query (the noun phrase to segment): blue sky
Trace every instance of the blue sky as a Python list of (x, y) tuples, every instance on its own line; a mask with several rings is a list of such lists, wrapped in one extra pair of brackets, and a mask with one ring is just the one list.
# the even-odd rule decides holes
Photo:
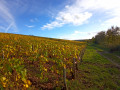
[(120, 0), (0, 0), (0, 32), (11, 33), (21, 34), (28, 35), (32, 35), (46, 37), (56, 38), (73, 40), (78, 39), (89, 39), (93, 37), (98, 32), (102, 30), (106, 30), (112, 26), (120, 26)]

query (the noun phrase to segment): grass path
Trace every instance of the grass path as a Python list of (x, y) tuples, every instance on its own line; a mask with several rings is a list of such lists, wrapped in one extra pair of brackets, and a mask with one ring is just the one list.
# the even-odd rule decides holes
[(79, 64), (79, 70), (77, 71), (77, 75), (76, 80), (67, 81), (68, 86), (67, 84), (69, 90), (120, 90), (120, 72), (118, 68), (119, 67), (115, 67), (117, 66), (115, 65), (110, 61), (106, 59), (106, 58), (102, 56), (98, 53), (97, 52), (95, 48), (91, 46), (87, 46), (87, 48), (85, 52), (85, 54), (83, 58), (83, 62)]
[(114, 55), (113, 54), (111, 59), (111, 53), (107, 52), (101, 52), (97, 51), (100, 55), (106, 58), (107, 60), (111, 61), (114, 65), (120, 69), (120, 64), (114, 61), (117, 61), (115, 60), (120, 61), (120, 58), (118, 56)]

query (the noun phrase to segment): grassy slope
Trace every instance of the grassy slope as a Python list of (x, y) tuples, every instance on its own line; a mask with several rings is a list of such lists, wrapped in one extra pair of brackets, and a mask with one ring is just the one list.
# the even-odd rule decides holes
[[(109, 52), (110, 51), (109, 48), (102, 46), (97, 44), (91, 43), (92, 46), (94, 46), (94, 48), (100, 50)], [(120, 56), (120, 51), (115, 51), (111, 54), (115, 55)]]
[(44, 89), (52, 89), (58, 86), (58, 87), (62, 88), (63, 86), (63, 66), (67, 65), (67, 71), (66, 69), (67, 74), (67, 78), (71, 77), (71, 72), (73, 57), (75, 56), (77, 59), (77, 56), (83, 48), (83, 45), (84, 47), (86, 43), (82, 42), (73, 41), (56, 39), (39, 37), (32, 36), (20, 35), (12, 34), (0, 33), (0, 90), (3, 89), (4, 86), (5, 90), (10, 89), (16, 89), (17, 88), (25, 90), (28, 89), (34, 90)]
[(109, 58), (113, 61), (119, 64), (120, 66), (120, 58), (111, 53), (104, 53), (102, 54)]
[(118, 51), (111, 53), (109, 52), (107, 48), (104, 48), (99, 45), (93, 44), (91, 45), (95, 47), (92, 47), (97, 50), (98, 51), (99, 51), (105, 56), (109, 58), (116, 63), (118, 63), (120, 66), (120, 52), (119, 51), (117, 52)]
[(85, 53), (83, 60), (83, 61), (79, 66), (79, 71), (77, 72), (78, 74), (77, 79), (70, 82), (68, 82), (68, 85), (69, 89), (73, 90), (77, 89), (75, 90), (98, 90), (100, 89), (109, 90), (113, 89), (112, 90), (120, 89), (120, 73), (119, 69), (115, 67), (112, 63), (103, 57), (99, 55), (93, 47), (89, 46), (88, 46)]

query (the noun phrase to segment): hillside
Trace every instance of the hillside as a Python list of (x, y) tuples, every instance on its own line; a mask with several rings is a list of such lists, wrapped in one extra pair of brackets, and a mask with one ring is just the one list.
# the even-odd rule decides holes
[(20, 89), (27, 90), (41, 90), (39, 89), (46, 90), (98, 90), (119, 90), (120, 88), (120, 58), (113, 54), (114, 53), (109, 53), (107, 52), (103, 49), (90, 43), (79, 41), (73, 41), (57, 39), (40, 37), (14, 34), (0, 33), (0, 89), (3, 90), (22, 90)]
[(62, 89), (64, 86), (63, 74), (64, 76), (63, 68), (65, 71), (66, 75), (66, 79), (70, 80), (74, 78), (73, 65), (73, 57), (76, 61), (74, 62), (78, 63), (81, 61), (77, 58), (82, 58), (85, 48), (86, 44), (85, 42), (81, 42), (65, 40), (55, 39), (39, 37), (32, 36), (18, 35), (14, 34), (0, 33), (0, 79), (0, 85), (1, 89), (33, 89), (31, 90), (35, 89), (35, 90), (40, 88), (43, 89), (52, 89), (58, 87)]

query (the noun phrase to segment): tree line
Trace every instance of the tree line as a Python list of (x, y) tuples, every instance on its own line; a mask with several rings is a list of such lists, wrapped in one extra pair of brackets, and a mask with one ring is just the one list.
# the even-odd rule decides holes
[(95, 42), (93, 43), (98, 44), (103, 47), (107, 48), (112, 52), (116, 51), (120, 51), (120, 27), (115, 26), (117, 27), (112, 26), (111, 28), (106, 31), (102, 31), (98, 33), (97, 34), (96, 36), (92, 38), (92, 42)]

